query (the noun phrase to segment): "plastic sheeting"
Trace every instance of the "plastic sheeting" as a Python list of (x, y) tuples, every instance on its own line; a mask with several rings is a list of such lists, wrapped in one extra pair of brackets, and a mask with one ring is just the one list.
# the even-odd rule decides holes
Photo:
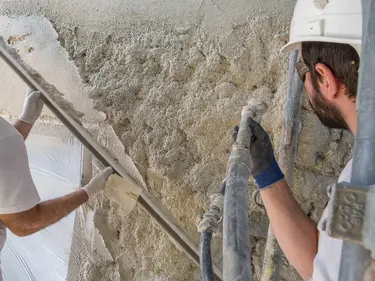
[[(4, 281), (61, 281), (65, 281), (67, 277), (70, 253), (74, 228), (75, 212), (74, 212), (57, 223), (33, 235), (23, 238), (17, 237), (8, 230), (8, 238), (4, 247), (1, 253), (1, 259)], [(58, 197), (76, 190), (80, 183), (82, 174), (82, 149), (81, 144), (62, 127), (57, 125), (55, 129), (50, 124), (44, 134), (30, 135), (26, 143), (28, 151), (31, 170), (34, 181), (41, 197), (43, 201)]]

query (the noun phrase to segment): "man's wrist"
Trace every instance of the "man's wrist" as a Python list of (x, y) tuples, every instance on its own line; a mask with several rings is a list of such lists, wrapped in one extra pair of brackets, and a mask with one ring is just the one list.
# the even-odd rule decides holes
[(283, 179), (284, 175), (281, 170), (275, 158), (273, 158), (273, 160), (268, 168), (261, 173), (255, 177), (255, 180), (259, 190), (265, 189), (269, 187), (275, 183)]
[(33, 126), (32, 124), (25, 122), (19, 119), (14, 123), (14, 126), (24, 138), (25, 139), (27, 138)]
[(86, 192), (89, 199), (89, 200), (94, 197), (95, 197), (98, 192), (89, 184), (85, 186), (81, 189), (84, 190)]
[(36, 118), (30, 118), (30, 116), (26, 115), (28, 114), (22, 113), (20, 117), (19, 116), (18, 120), (31, 125), (35, 125), (34, 124), (37, 120), (39, 118), (34, 119)]
[(89, 195), (86, 190), (85, 190), (82, 188), (78, 191), (82, 192), (83, 196), (86, 197), (86, 201), (88, 201), (90, 199)]

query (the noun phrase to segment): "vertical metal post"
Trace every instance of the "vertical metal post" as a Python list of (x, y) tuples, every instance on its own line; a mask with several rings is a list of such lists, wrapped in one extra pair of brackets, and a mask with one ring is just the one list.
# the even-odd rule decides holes
[[(291, 53), (289, 65), (289, 78), (288, 93), (286, 97), (285, 108), (284, 127), (279, 150), (279, 157), (278, 161), (281, 169), (284, 172), (286, 180), (291, 187), (293, 179), (292, 179), (297, 149), (298, 138), (301, 128), (301, 111), (303, 92), (303, 84), (300, 78), (295, 72), (295, 67), (299, 54), (298, 50)], [(272, 229), (270, 225), (268, 232), (267, 241), (262, 272), (261, 281), (275, 281), (279, 280), (279, 271), (282, 254)]]
[(301, 112), (303, 97), (303, 90), (304, 86), (302, 81), (294, 69), (300, 52), (297, 50), (291, 53), (290, 62), (289, 78), (291, 81), (289, 84), (288, 95), (286, 99), (285, 110), (283, 135), (282, 135), (280, 144), (278, 162), (284, 174), (289, 187), (292, 187), (293, 177), (293, 173), (295, 165), (299, 135), (301, 130)]
[[(362, 50), (360, 66), (359, 82), (357, 100), (358, 119), (354, 153), (353, 158), (353, 166), (351, 179), (351, 183), (356, 185), (367, 186), (375, 183), (375, 128), (374, 124), (375, 116), (375, 78), (374, 80), (375, 67), (375, 1), (369, 0), (362, 0), (363, 23)], [(346, 241), (344, 241), (341, 258), (339, 281), (358, 281), (363, 280), (364, 272), (369, 263), (370, 257), (370, 252), (358, 244)]]

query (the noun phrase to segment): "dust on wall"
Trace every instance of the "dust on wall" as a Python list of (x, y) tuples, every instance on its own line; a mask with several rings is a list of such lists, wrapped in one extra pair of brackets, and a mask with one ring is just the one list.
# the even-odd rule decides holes
[[(113, 32), (99, 31), (80, 23), (73, 27), (65, 22), (54, 21), (59, 41), (76, 65), (86, 90), (94, 101), (96, 109), (105, 113), (125, 151), (135, 162), (150, 191), (164, 203), (193, 237), (198, 241), (195, 225), (196, 220), (206, 207), (208, 195), (217, 189), (225, 173), (231, 139), (231, 128), (238, 123), (241, 109), (248, 99), (255, 97), (267, 102), (269, 109), (262, 123), (270, 134), (277, 152), (283, 119), (283, 103), (287, 82), (287, 56), (279, 54), (279, 49), (285, 42), (288, 23), (285, 13), (261, 12), (257, 15), (230, 26), (230, 31), (220, 38), (198, 23), (182, 25), (163, 20), (130, 20)], [(179, 280), (200, 280), (198, 267), (173, 245), (160, 228), (138, 208), (124, 218), (116, 205), (100, 196), (90, 207), (96, 210), (96, 223), (115, 262), (108, 262), (95, 255), (88, 255), (84, 250), (77, 254), (77, 260), (82, 261), (78, 276), (73, 276), (71, 280), (130, 280), (134, 281)], [(335, 180), (339, 172), (350, 156), (351, 136), (344, 132), (324, 128), (309, 109), (308, 105), (304, 103), (302, 127), (296, 165), (293, 190), (304, 211), (317, 221), (326, 203), (324, 187)], [(253, 269), (257, 279), (260, 274), (268, 223), (267, 216), (250, 201), (249, 222), (253, 252)], [(300, 280), (284, 259), (281, 273), (283, 280)], [(215, 262), (221, 263), (221, 238), (213, 239)], [(53, 13), (43, 10), (53, 20)], [(252, 184), (250, 193), (255, 188)]]

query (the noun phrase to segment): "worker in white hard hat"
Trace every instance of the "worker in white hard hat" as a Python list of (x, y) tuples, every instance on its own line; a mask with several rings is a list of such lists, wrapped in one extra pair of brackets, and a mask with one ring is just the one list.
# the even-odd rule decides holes
[[(362, 31), (362, 9), (360, 0), (298, 0), (295, 8), (290, 30), (290, 42), (281, 50), (285, 52), (300, 49), (303, 58), (297, 65), (297, 71), (304, 84), (311, 107), (322, 123), (326, 127), (349, 130), (355, 135), (357, 122), (356, 102)], [(250, 118), (248, 122), (253, 135), (250, 146), (251, 160), (251, 174), (255, 179), (277, 240), (283, 252), (289, 261), (296, 269), (304, 280), (325, 281), (338, 281), (341, 256), (343, 241), (329, 237), (321, 228), (321, 223), (327, 215), (325, 210), (320, 223), (316, 225), (302, 210), (294, 198), (274, 157), (273, 149), (268, 135), (259, 124)], [(353, 161), (349, 161), (339, 177), (339, 181), (350, 182)]]
[[(41, 202), (37, 189), (31, 176), (26, 149), (25, 142), (34, 124), (42, 113), (43, 105), (39, 92), (33, 92), (28, 90), (26, 97), (22, 114), (20, 118), (12, 125), (0, 117), (0, 253), (4, 245), (6, 238), (6, 231), (8, 229), (18, 236), (26, 236), (39, 231), (55, 223), (89, 200), (104, 189), (107, 179), (113, 172), (112, 168), (106, 168), (89, 182), (85, 187), (67, 195), (52, 200)], [(0, 268), (0, 281), (2, 280), (1, 267)]]

